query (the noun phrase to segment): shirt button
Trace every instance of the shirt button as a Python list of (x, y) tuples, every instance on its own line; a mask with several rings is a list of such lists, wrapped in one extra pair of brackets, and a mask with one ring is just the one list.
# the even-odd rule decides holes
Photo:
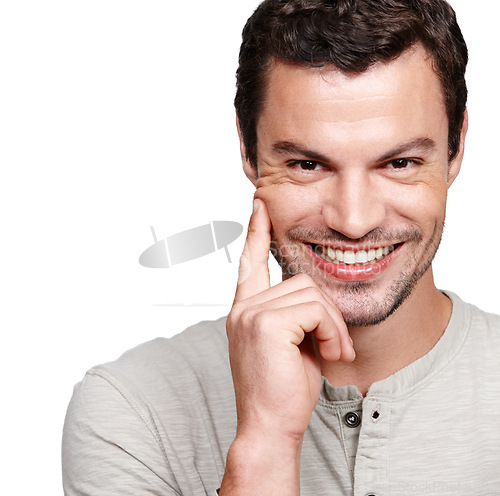
[(360, 425), (361, 421), (361, 420), (358, 414), (354, 412), (348, 412), (344, 417), (344, 421), (347, 426), (353, 428), (354, 428)]

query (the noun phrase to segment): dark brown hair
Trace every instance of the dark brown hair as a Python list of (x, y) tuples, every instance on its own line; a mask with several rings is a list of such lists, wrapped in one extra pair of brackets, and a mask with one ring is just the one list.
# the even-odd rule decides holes
[(264, 101), (268, 71), (275, 59), (311, 67), (319, 67), (331, 65), (348, 74), (360, 74), (377, 63), (391, 61), (417, 43), (421, 43), (432, 57), (434, 69), (442, 82), (449, 124), (449, 156), (451, 161), (458, 152), (467, 96), (465, 73), (468, 57), (467, 49), (453, 9), (445, 0), (264, 0), (248, 20), (243, 31), (237, 74), (237, 89), (235, 104), (247, 157), (252, 165), (257, 166), (257, 143), (256, 124)]

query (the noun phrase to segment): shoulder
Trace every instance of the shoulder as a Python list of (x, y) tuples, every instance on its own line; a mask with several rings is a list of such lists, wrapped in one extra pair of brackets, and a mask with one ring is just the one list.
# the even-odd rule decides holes
[(87, 377), (98, 377), (108, 383), (126, 398), (133, 397), (140, 402), (154, 402), (161, 398), (179, 395), (189, 399), (190, 395), (198, 397), (202, 390), (226, 386), (230, 378), (230, 371), (225, 327), (226, 317), (213, 321), (204, 321), (192, 326), (171, 338), (158, 338), (140, 345), (124, 353), (118, 360), (94, 367), (87, 372)]
[[(500, 315), (484, 311), (477, 306), (469, 303), (461, 302), (465, 309), (465, 314), (469, 324), (470, 332), (474, 333), (478, 333), (486, 335), (493, 339), (500, 339)], [(457, 298), (455, 294), (455, 302)]]
[(484, 311), (472, 304), (464, 302), (457, 295), (447, 292), (448, 296), (452, 299), (454, 308), (450, 325), (462, 338), (463, 346), (461, 347), (460, 360), (464, 363), (474, 364), (474, 369), (479, 370), (486, 368), (497, 367), (497, 358), (500, 351), (500, 315), (495, 314)]
[(160, 375), (164, 378), (172, 374), (185, 370), (197, 375), (203, 374), (216, 365), (220, 366), (228, 362), (227, 349), (227, 341), (225, 327), (226, 317), (213, 321), (203, 321), (170, 338), (158, 338), (140, 345), (124, 353), (118, 360), (95, 367), (88, 372), (92, 374), (107, 373), (126, 376), (131, 379), (151, 379), (151, 375)]
[(467, 351), (475, 363), (475, 367), (486, 370), (485, 375), (485, 380), (488, 380), (486, 376), (493, 370), (496, 372), (498, 365), (498, 357), (500, 353), (500, 315), (495, 314), (483, 311), (474, 305), (468, 304), (470, 315), (470, 324), (467, 342), (468, 342)]
[[(225, 332), (225, 317), (216, 321), (202, 322), (169, 339), (161, 338), (145, 343), (123, 354), (118, 360), (97, 366), (89, 370), (81, 382), (76, 385), (66, 416), (63, 439), (63, 479), (67, 494), (80, 494), (90, 479), (95, 487), (103, 488), (115, 487), (118, 494), (137, 494), (154, 487), (160, 494), (177, 494), (184, 484), (179, 474), (194, 471), (186, 480), (197, 480), (195, 465), (189, 461), (194, 457), (193, 453), (202, 458), (213, 483), (217, 488), (218, 472), (214, 467), (223, 460), (214, 459), (211, 446), (215, 439), (222, 438), (222, 445), (228, 444), (233, 435), (234, 399)], [(190, 486), (184, 490), (193, 493)]]
[(496, 333), (500, 332), (500, 315), (484, 311), (475, 305), (464, 301), (456, 294), (446, 290), (445, 293), (453, 302), (453, 309), (452, 320), (455, 319), (457, 324), (468, 326), (470, 330), (476, 330)]
[(471, 307), (472, 319), (472, 326), (482, 327), (496, 334), (500, 334), (500, 315), (492, 313), (486, 312), (473, 305), (468, 305)]

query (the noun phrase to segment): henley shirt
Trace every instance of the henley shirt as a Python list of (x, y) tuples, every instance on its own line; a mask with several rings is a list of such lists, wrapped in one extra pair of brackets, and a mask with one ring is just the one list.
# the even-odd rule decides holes
[[(483, 312), (447, 292), (453, 303), (451, 319), (441, 339), (427, 354), (391, 376), (372, 385), (364, 398), (355, 386), (333, 387), (324, 377), (320, 398), (305, 434), (301, 456), (301, 496), (335, 496), (444, 495), (491, 496), (500, 492), (500, 317)], [(227, 452), (235, 436), (236, 426), (235, 401), (228, 356), (225, 317), (215, 321), (200, 323), (169, 339), (159, 338), (127, 352), (116, 361), (93, 368), (76, 387), (68, 409), (63, 436), (63, 483), (66, 496), (125, 496), (214, 495), (222, 480)]]

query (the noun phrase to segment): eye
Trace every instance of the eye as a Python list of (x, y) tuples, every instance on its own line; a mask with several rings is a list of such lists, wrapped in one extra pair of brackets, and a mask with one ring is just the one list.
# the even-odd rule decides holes
[(300, 161), (295, 161), (289, 165), (291, 166), (289, 167), (295, 167), (301, 169), (299, 170), (308, 171), (313, 171), (324, 170), (325, 166), (317, 162), (308, 160), (298, 160)]
[(395, 169), (399, 170), (408, 168), (417, 164), (416, 160), (404, 158), (398, 158), (400, 159), (395, 159), (387, 163), (386, 166), (391, 169)]

